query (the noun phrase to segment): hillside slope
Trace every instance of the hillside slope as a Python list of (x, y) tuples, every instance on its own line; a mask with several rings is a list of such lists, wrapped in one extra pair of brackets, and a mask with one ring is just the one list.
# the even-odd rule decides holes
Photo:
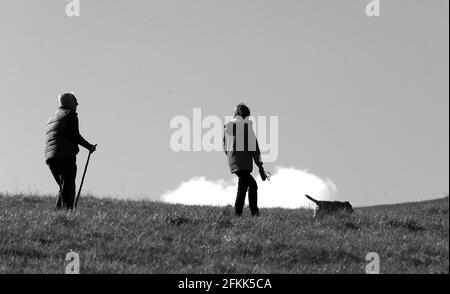
[(339, 215), (313, 219), (310, 210), (262, 209), (260, 218), (251, 218), (246, 207), (244, 218), (234, 218), (232, 207), (192, 207), (149, 202), (132, 202), (83, 198), (78, 212), (69, 214), (53, 210), (54, 199), (49, 197), (7, 196), (0, 194), (0, 273), (64, 273), (66, 255), (71, 249), (80, 255), (82, 273), (364, 273), (367, 262), (365, 258), (368, 252), (377, 252), (380, 257), (381, 273), (449, 273), (449, 198), (426, 202), (356, 209), (352, 216)]

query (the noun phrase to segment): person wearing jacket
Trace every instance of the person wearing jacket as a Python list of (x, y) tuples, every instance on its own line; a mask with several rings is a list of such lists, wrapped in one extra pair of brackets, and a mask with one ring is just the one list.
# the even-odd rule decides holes
[(261, 159), (261, 155), (257, 139), (253, 129), (252, 123), (249, 119), (250, 113), (250, 109), (242, 103), (236, 106), (233, 119), (224, 126), (224, 134), (223, 141), (225, 154), (227, 155), (230, 172), (238, 176), (238, 186), (235, 204), (235, 215), (241, 216), (243, 211), (247, 190), (249, 199), (249, 206), (252, 216), (259, 216), (259, 209), (257, 203), (257, 191), (258, 187), (256, 182), (252, 175), (253, 167), (253, 160), (258, 167), (262, 175), (264, 172), (263, 163)]
[(75, 197), (75, 182), (77, 170), (76, 161), (76, 156), (79, 151), (78, 144), (92, 152), (96, 151), (96, 147), (88, 142), (80, 135), (78, 117), (76, 112), (78, 103), (76, 97), (71, 93), (64, 93), (59, 96), (59, 100), (60, 106), (56, 112), (51, 116), (47, 122), (46, 128), (45, 161), (48, 166), (59, 187), (58, 197), (56, 207), (60, 209), (64, 208), (70, 210), (73, 208)]

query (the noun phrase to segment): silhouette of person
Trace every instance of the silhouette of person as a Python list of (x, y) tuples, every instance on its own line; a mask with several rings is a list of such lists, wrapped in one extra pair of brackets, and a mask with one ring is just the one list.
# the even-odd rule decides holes
[(78, 144), (92, 152), (96, 151), (96, 146), (89, 143), (79, 134), (79, 123), (77, 113), (78, 102), (73, 93), (64, 93), (59, 96), (59, 100), (60, 106), (56, 112), (49, 118), (46, 127), (45, 160), (49, 168), (59, 187), (58, 199), (56, 205), (57, 209), (65, 208), (69, 210), (73, 208), (75, 197), (75, 182), (77, 170), (76, 157), (79, 151)]
[(263, 163), (261, 159), (261, 155), (257, 139), (252, 126), (252, 122), (249, 120), (250, 110), (245, 104), (241, 103), (235, 109), (234, 118), (224, 126), (224, 134), (223, 141), (225, 154), (227, 155), (230, 172), (238, 176), (238, 183), (237, 194), (235, 204), (235, 215), (240, 216), (242, 215), (244, 205), (247, 192), (248, 190), (249, 206), (252, 216), (259, 216), (259, 209), (257, 203), (257, 192), (258, 186), (252, 175), (253, 167), (253, 160), (259, 169), (260, 174), (264, 175)]

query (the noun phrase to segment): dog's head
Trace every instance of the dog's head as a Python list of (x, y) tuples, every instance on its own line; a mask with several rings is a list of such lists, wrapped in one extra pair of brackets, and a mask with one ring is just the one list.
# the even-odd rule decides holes
[(353, 209), (351, 204), (349, 204), (351, 203), (347, 201), (345, 202), (344, 203), (345, 210), (351, 213), (353, 213)]

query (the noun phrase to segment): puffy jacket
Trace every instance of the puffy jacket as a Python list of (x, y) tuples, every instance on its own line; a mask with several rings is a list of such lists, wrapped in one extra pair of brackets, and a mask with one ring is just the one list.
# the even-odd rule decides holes
[(223, 142), (225, 154), (227, 155), (229, 167), (232, 174), (233, 173), (239, 171), (253, 171), (253, 160), (258, 167), (263, 165), (261, 158), (261, 155), (257, 139), (253, 129), (253, 124), (248, 118), (244, 119), (243, 120), (239, 115), (224, 126), (224, 133)]
[(47, 161), (52, 158), (75, 158), (79, 151), (78, 145), (81, 145), (87, 149), (90, 145), (79, 133), (79, 126), (77, 113), (73, 109), (59, 108), (49, 119), (46, 126), (45, 160)]

